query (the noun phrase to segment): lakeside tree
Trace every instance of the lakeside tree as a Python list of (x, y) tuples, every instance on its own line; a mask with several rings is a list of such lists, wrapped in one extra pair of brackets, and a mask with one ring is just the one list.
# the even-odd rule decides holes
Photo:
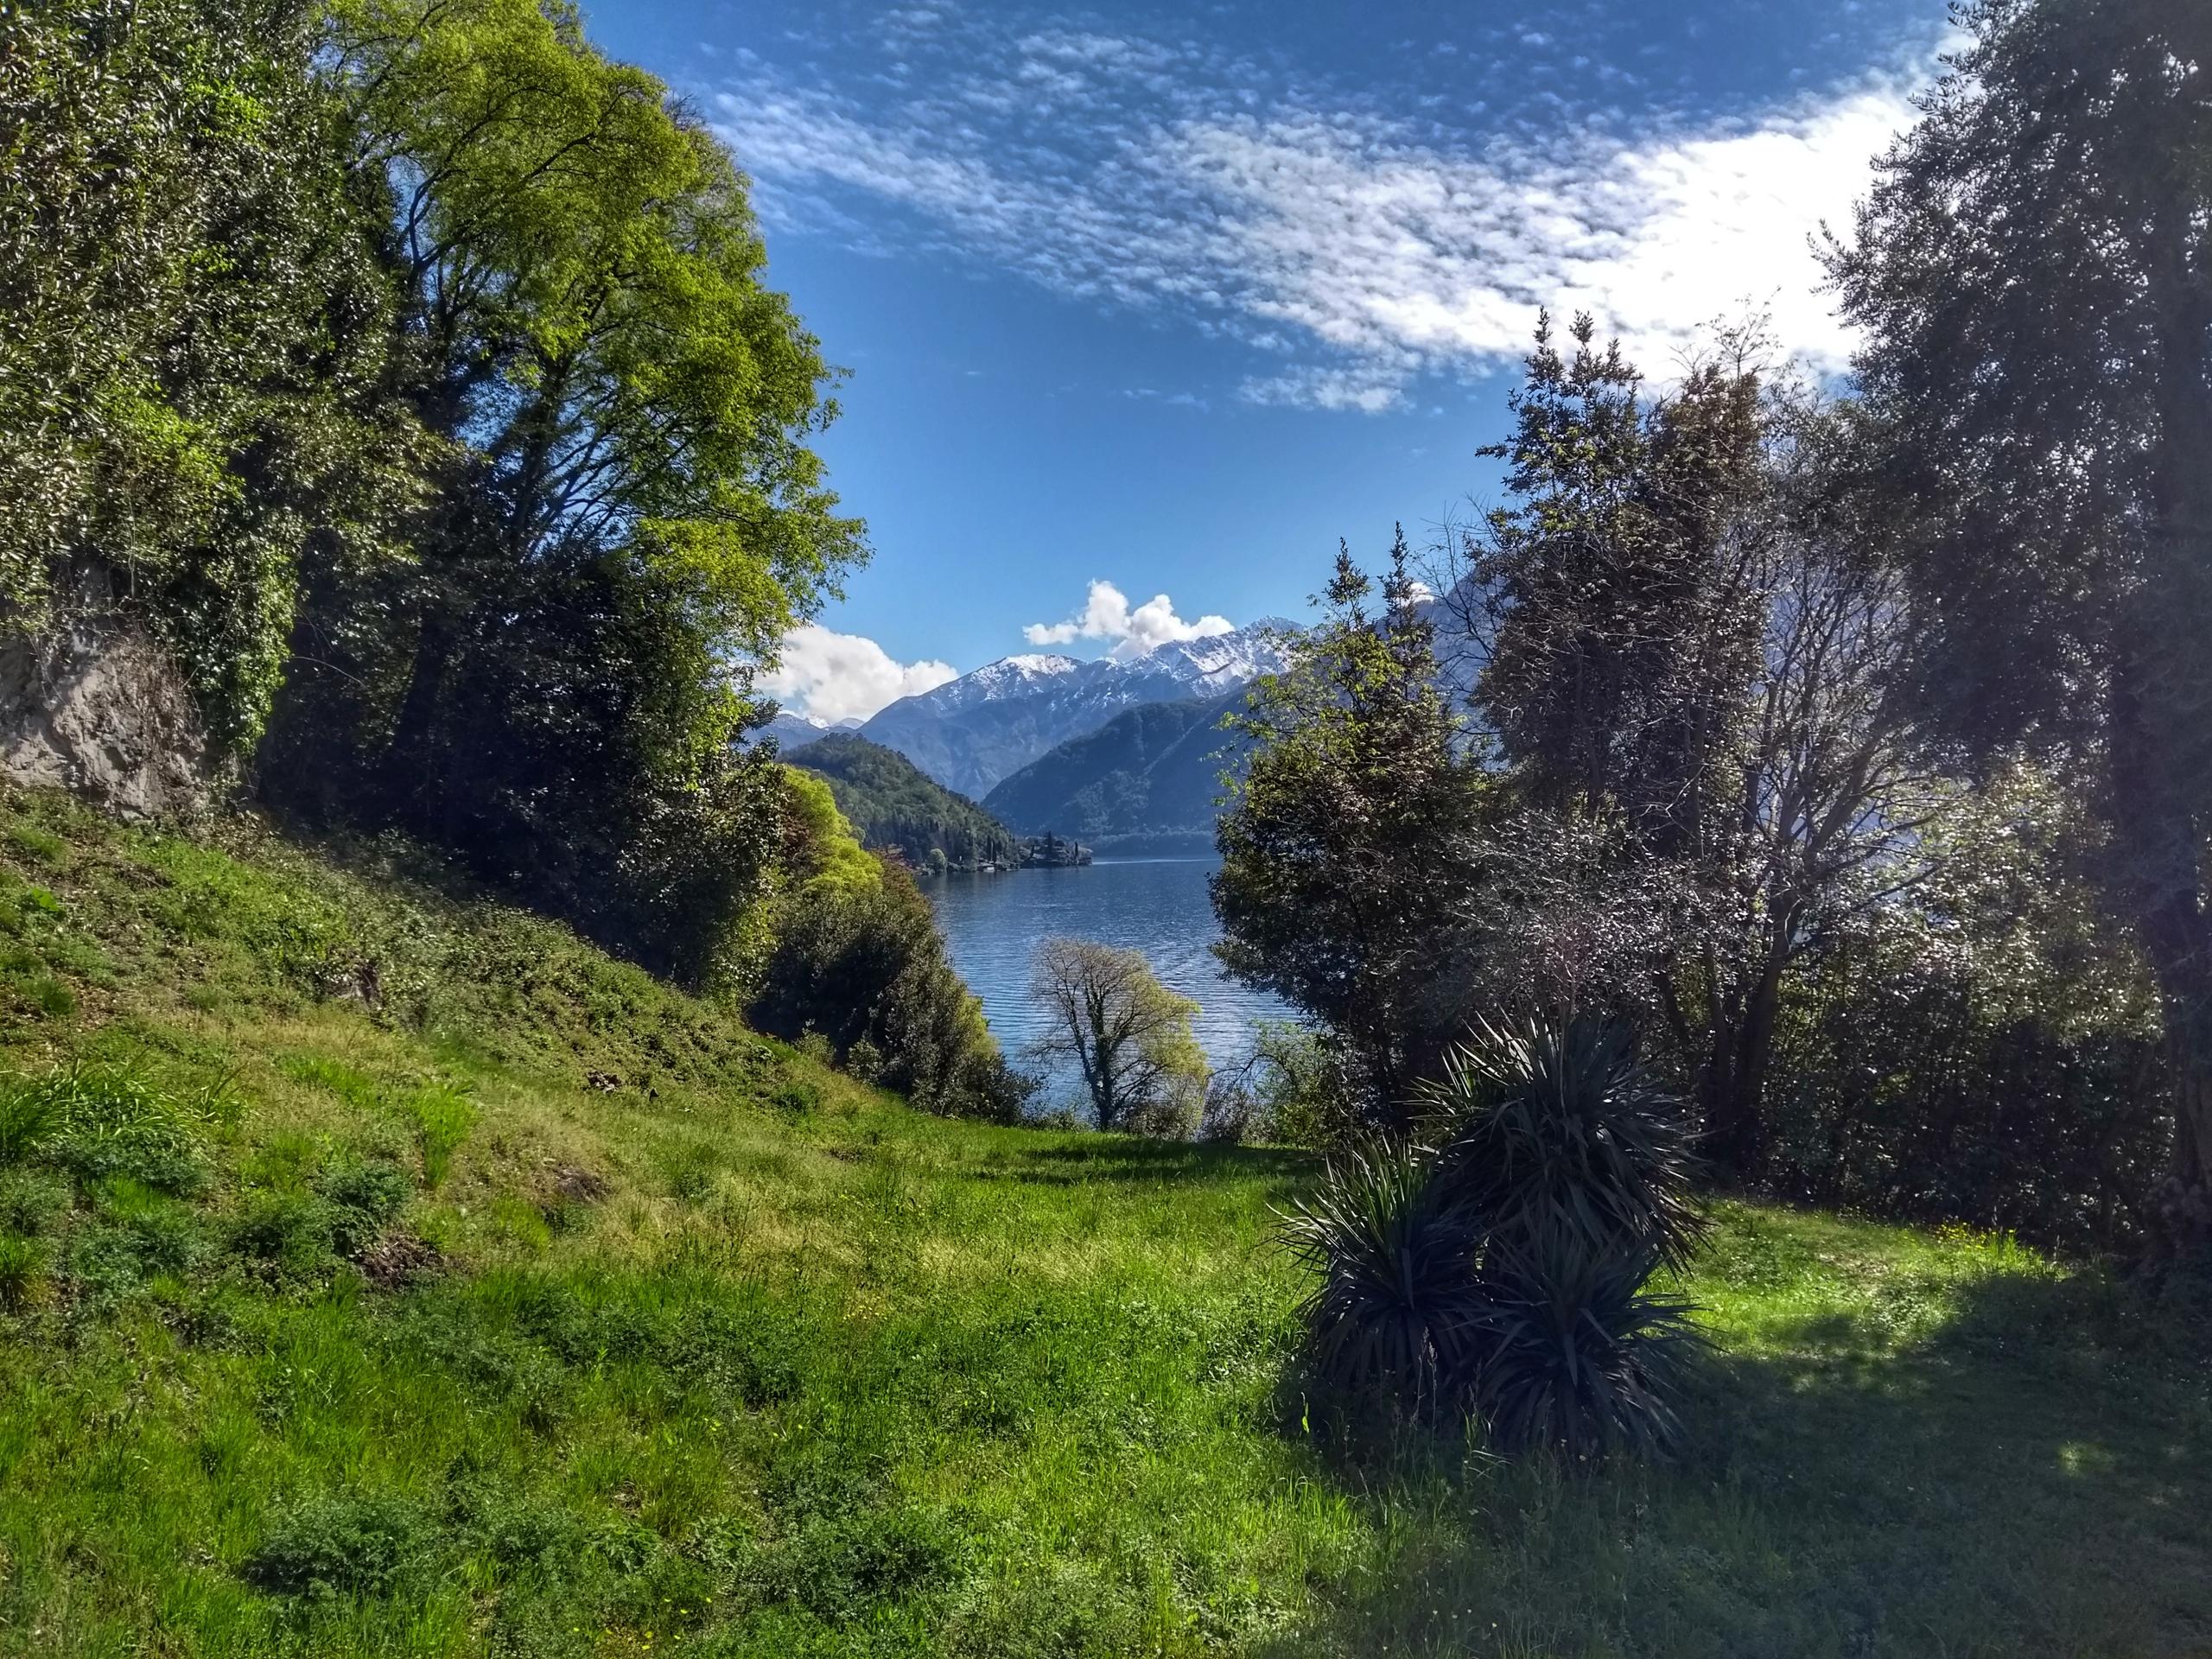
[(1291, 642), (1289, 670), (1260, 682), (1233, 726), (1253, 744), (1248, 766), (1216, 828), (1222, 863), (1209, 885), (1224, 936), (1216, 950), (1230, 973), (1312, 1014), (1351, 1062), (1365, 1115), (1385, 1117), (1402, 1112), (1411, 1083), (1431, 1071), (1462, 1016), (1465, 988), (1453, 969), (1463, 932), (1454, 919), (1479, 880), (1474, 826), (1482, 787), (1479, 766), (1465, 750), (1440, 683), (1431, 624), (1420, 602), (1402, 529), (1394, 541), (1379, 613), (1370, 610), (1376, 586), (1341, 544), (1318, 626)]
[(1967, 41), (1921, 103), (1922, 119), (1884, 156), (1850, 241), (1832, 243), (1829, 268), (1846, 314), (1866, 332), (1857, 374), (1888, 438), (1885, 474), (1898, 505), (1912, 604), (1914, 711), (1930, 739), (1981, 765), (2024, 747), (2096, 779), (2089, 798), (2107, 830), (2101, 885), (2132, 930), (2158, 983), (2173, 1095), (2172, 1155), (2158, 1205), (2171, 1244), (2212, 1240), (2212, 10), (2161, 0), (1978, 0), (1958, 13)]
[(1072, 1063), (1078, 1070), (1100, 1129), (1185, 1137), (1195, 1130), (1205, 1098), (1209, 1071), (1192, 1027), (1198, 1005), (1162, 986), (1141, 952), (1060, 936), (1039, 944), (1033, 963), (1032, 994), (1047, 1012), (1050, 1030), (1033, 1047), (1039, 1059)]

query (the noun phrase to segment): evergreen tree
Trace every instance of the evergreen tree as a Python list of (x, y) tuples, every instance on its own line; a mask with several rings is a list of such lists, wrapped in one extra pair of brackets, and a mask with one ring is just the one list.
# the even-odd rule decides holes
[(1405, 1111), (1410, 1084), (1430, 1073), (1465, 1010), (1452, 963), (1458, 916), (1477, 880), (1474, 823), (1481, 781), (1440, 688), (1431, 623), (1421, 607), (1402, 529), (1394, 542), (1380, 615), (1369, 612), (1376, 585), (1341, 546), (1325, 597), (1326, 620), (1292, 644), (1290, 670), (1261, 682), (1235, 727), (1254, 744), (1246, 773), (1217, 827), (1223, 863), (1210, 884), (1224, 937), (1216, 950), (1230, 972), (1313, 1014), (1347, 1054), (1364, 1084), (1370, 1115), (1389, 1119)]

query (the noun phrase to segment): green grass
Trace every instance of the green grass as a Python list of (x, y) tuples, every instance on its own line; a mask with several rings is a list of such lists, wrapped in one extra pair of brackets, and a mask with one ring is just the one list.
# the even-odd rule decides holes
[(50, 797), (0, 800), (0, 917), (76, 1005), (56, 1011), (0, 976), (0, 1061), (52, 1107), (0, 1106), (0, 1650), (29, 1654), (1120, 1655), (2184, 1654), (2212, 1649), (2212, 1406), (2178, 1339), (2113, 1286), (1994, 1242), (1731, 1205), (1690, 1284), (1716, 1347), (1687, 1407), (1693, 1443), (1678, 1465), (1578, 1478), (1428, 1442), (1341, 1459), (1311, 1441), (1283, 1365), (1300, 1278), (1272, 1242), (1272, 1214), (1310, 1175), (1298, 1155), (957, 1124), (916, 1116), (531, 919), (322, 861), (238, 825), (213, 843), (115, 830)]

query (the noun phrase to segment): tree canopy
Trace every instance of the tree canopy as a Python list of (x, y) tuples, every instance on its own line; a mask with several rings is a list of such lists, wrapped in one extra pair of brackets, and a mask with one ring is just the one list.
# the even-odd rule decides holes
[(2020, 747), (2083, 766), (2097, 780), (2092, 798), (2111, 832), (2101, 876), (2158, 976), (2177, 1099), (2174, 1158), (2160, 1209), (2176, 1238), (2212, 1237), (2212, 917), (2206, 876), (2212, 808), (2212, 13), (2152, 0), (1980, 0), (1960, 13), (1967, 41), (1922, 104), (1922, 118), (1884, 157), (1850, 241), (1833, 246), (1830, 267), (1845, 309), (1866, 334), (1857, 373), (1885, 435), (1882, 473), (1898, 505), (1912, 606), (1914, 714), (1934, 741), (1954, 741), (1981, 764)]

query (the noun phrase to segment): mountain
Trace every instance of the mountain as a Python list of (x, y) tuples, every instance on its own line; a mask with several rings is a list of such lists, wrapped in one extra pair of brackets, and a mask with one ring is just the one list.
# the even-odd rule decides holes
[(1096, 729), (1063, 743), (1001, 781), (985, 798), (985, 809), (1021, 834), (1058, 833), (1079, 838), (1211, 833), (1224, 770), (1240, 767), (1247, 741), (1221, 728), (1222, 719), (1242, 703), (1242, 690), (1221, 696), (1146, 704), (1123, 711)]
[(823, 778), (865, 847), (896, 850), (916, 868), (932, 866), (936, 853), (952, 868), (973, 868), (983, 863), (1009, 864), (1018, 857), (1014, 838), (1006, 827), (971, 801), (939, 786), (900, 754), (851, 733), (837, 733), (785, 751), (784, 760)]
[(900, 752), (937, 781), (972, 798), (982, 798), (1001, 780), (1069, 740), (1093, 733), (1125, 709), (1145, 704), (1215, 700), (1287, 664), (1278, 638), (1292, 626), (1278, 619), (1266, 619), (1224, 634), (1161, 645), (1141, 658), (1085, 660), (1057, 654), (1026, 654), (1003, 658), (925, 693), (891, 704), (860, 728), (868, 740)]
[(863, 722), (855, 718), (832, 723), (817, 717), (786, 710), (779, 713), (765, 725), (748, 735), (753, 743), (772, 738), (785, 750), (817, 741), (827, 734), (856, 728)]

